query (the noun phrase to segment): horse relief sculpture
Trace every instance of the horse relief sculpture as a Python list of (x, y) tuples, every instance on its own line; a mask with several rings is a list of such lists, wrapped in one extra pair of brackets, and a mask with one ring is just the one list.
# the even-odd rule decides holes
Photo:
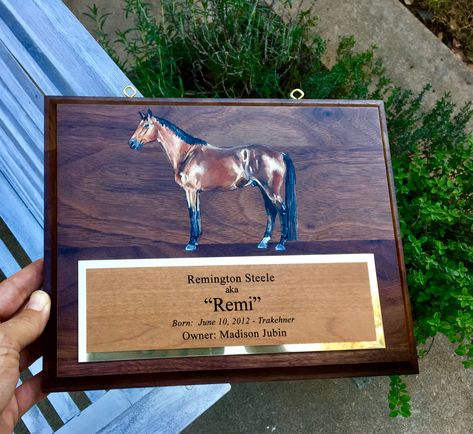
[[(141, 121), (129, 141), (130, 149), (139, 150), (143, 145), (157, 141), (163, 148), (173, 168), (176, 183), (183, 188), (186, 194), (190, 221), (190, 239), (185, 249), (189, 251), (196, 250), (202, 232), (199, 196), (201, 192), (215, 190), (234, 190), (251, 185), (260, 188), (266, 209), (267, 219), (265, 234), (257, 246), (262, 249), (267, 248), (273, 232), (276, 217), (279, 213), (281, 228), (281, 238), (275, 250), (284, 251), (287, 240), (297, 240), (298, 232), (296, 193), (295, 187), (296, 179), (294, 164), (288, 155), (261, 145), (251, 145), (223, 148), (214, 146), (201, 139), (191, 136), (169, 121), (155, 116), (149, 108), (146, 114), (140, 113)], [(285, 190), (284, 200), (282, 195), (283, 185)]]

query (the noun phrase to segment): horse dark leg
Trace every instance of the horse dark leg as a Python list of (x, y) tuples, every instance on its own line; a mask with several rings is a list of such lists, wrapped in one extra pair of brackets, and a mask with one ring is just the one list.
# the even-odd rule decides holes
[(199, 238), (202, 234), (201, 215), (200, 210), (200, 194), (201, 193), (197, 192), (197, 220), (198, 236)]
[(187, 251), (193, 251), (197, 249), (198, 242), (201, 231), (200, 222), (199, 195), (198, 191), (190, 190), (186, 190), (190, 223), (190, 239), (185, 249)]
[(287, 209), (284, 203), (280, 203), (277, 209), (280, 217), (281, 227), (281, 238), (275, 249), (279, 251), (281, 251), (285, 250), (285, 245), (287, 241), (288, 237), (288, 228), (289, 230), (288, 221), (288, 214)]
[(186, 246), (185, 250), (190, 251), (196, 250), (197, 248), (199, 235), (198, 230), (198, 220), (197, 213), (194, 209), (190, 208), (189, 207), (190, 229), (190, 238), (188, 243)]
[(267, 223), (265, 232), (263, 237), (258, 245), (258, 248), (263, 249), (267, 248), (268, 242), (270, 241), (274, 227), (275, 218), (277, 214), (277, 209), (268, 196), (264, 190), (260, 187), (265, 205), (266, 212), (267, 216)]

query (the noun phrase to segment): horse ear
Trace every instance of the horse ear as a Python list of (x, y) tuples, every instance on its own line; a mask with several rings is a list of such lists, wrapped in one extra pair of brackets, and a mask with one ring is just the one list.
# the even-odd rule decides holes
[(139, 113), (141, 119), (143, 120), (147, 118), (147, 116), (143, 113), (141, 111), (137, 112)]
[(153, 115), (151, 109), (148, 108), (147, 112), (147, 116), (150, 117), (154, 116)]

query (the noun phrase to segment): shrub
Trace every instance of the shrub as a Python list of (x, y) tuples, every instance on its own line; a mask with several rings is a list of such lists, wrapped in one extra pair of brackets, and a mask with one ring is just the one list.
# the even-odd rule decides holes
[[(126, 16), (133, 16), (134, 26), (124, 31), (119, 31), (115, 40), (111, 41), (104, 31), (104, 24), (108, 14), (101, 15), (94, 4), (86, 15), (96, 23), (96, 33), (99, 41), (146, 97), (286, 97), (294, 87), (303, 87), (309, 97), (358, 98), (379, 97), (388, 80), (384, 77), (381, 62), (374, 60), (373, 49), (358, 54), (353, 51), (355, 43), (353, 38), (341, 38), (338, 50), (338, 62), (330, 70), (323, 65), (322, 58), (326, 48), (326, 42), (315, 33), (316, 21), (310, 8), (306, 10), (293, 6), (289, 0), (281, 2), (282, 10), (278, 13), (275, 8), (263, 2), (243, 0), (220, 0), (196, 2), (192, 0), (161, 0), (162, 11), (159, 17), (154, 18), (148, 3), (142, 0), (124, 0)], [(126, 54), (126, 61), (121, 61), (116, 49), (118, 44)]]
[(401, 229), (403, 235), (405, 260), (408, 271), (408, 283), (415, 321), (415, 335), (419, 344), (425, 343), (428, 337), (432, 337), (441, 332), (458, 345), (456, 351), (458, 355), (465, 356), (464, 365), (468, 367), (473, 365), (473, 247), (472, 243), (473, 215), (473, 184), (470, 177), (473, 172), (473, 141), (471, 137), (464, 142), (460, 142), (452, 149), (448, 146), (438, 146), (431, 148), (426, 145), (415, 150), (406, 157), (393, 159), (393, 168), (395, 177)]
[[(415, 322), (415, 333), (418, 343), (422, 344), (440, 332), (457, 344), (456, 353), (461, 356), (465, 367), (473, 365), (473, 301), (472, 200), (473, 140), (466, 132), (466, 126), (473, 114), (469, 103), (457, 111), (448, 94), (440, 98), (431, 110), (423, 110), (423, 100), (428, 86), (418, 95), (391, 85), (385, 74), (382, 62), (374, 58), (374, 48), (356, 53), (354, 39), (350, 37), (340, 39), (334, 66), (328, 69), (322, 61), (326, 43), (316, 32), (316, 23), (311, 10), (304, 10), (287, 0), (277, 7), (255, 0), (220, 0), (195, 2), (191, 0), (161, 0), (162, 11), (157, 20), (152, 18), (149, 7), (143, 0), (125, 0), (125, 13), (134, 17), (134, 28), (118, 32), (116, 42), (124, 47), (127, 57), (121, 66), (146, 97), (286, 97), (293, 88), (302, 87), (309, 98), (373, 98), (385, 100), (406, 266)], [(410, 416), (410, 401), (405, 385), (399, 376), (393, 376), (390, 383), (389, 404), (391, 416)], [(114, 46), (102, 29), (106, 18), (93, 5), (87, 14), (96, 22), (99, 41), (115, 59), (119, 60)]]

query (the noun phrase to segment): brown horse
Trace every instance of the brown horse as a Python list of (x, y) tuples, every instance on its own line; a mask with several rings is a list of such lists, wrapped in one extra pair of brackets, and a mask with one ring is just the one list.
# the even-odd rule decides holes
[[(176, 183), (185, 190), (190, 218), (190, 240), (185, 249), (191, 251), (197, 248), (199, 238), (202, 233), (201, 225), (199, 196), (202, 191), (218, 190), (235, 190), (250, 185), (257, 186), (262, 193), (267, 215), (266, 231), (257, 248), (266, 248), (272, 235), (276, 215), (279, 214), (281, 225), (281, 238), (275, 250), (285, 250), (286, 240), (297, 240), (297, 211), (295, 185), (296, 179), (293, 162), (287, 154), (275, 151), (260, 145), (251, 145), (226, 148), (215, 147), (204, 141), (188, 134), (167, 120), (156, 116), (148, 109), (146, 114), (140, 113), (141, 120), (136, 130), (129, 141), (130, 148), (137, 150), (145, 144), (157, 141), (161, 144), (173, 168)], [(285, 200), (282, 196), (282, 188), (285, 183)]]

